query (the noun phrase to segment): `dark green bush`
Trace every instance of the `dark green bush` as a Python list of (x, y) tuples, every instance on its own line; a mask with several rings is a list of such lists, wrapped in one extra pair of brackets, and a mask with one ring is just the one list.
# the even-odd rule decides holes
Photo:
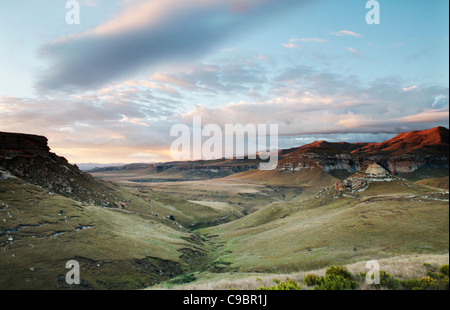
[(326, 271), (326, 277), (318, 277), (314, 275), (307, 275), (304, 281), (309, 286), (315, 285), (315, 290), (348, 290), (357, 288), (357, 283), (354, 279), (353, 275), (348, 271), (346, 267), (342, 266), (330, 266)]
[(438, 279), (439, 277), (439, 275), (437, 273), (430, 270), (427, 270), (426, 275), (426, 276), (430, 277), (434, 279)]
[(422, 290), (423, 288), (422, 284), (420, 280), (421, 279), (407, 279), (402, 282), (402, 284), (405, 289), (412, 290)]
[(425, 289), (437, 289), (438, 287), (438, 282), (437, 280), (432, 278), (428, 276), (424, 276), (426, 277), (420, 278), (420, 282), (422, 283), (422, 287)]
[(319, 284), (321, 278), (323, 279), (323, 277), (319, 277), (317, 275), (313, 274), (309, 274), (304, 278), (303, 282), (308, 286), (314, 286), (318, 284)]
[(423, 263), (423, 266), (428, 270), (433, 271), (435, 270), (433, 266), (431, 264), (427, 263)]
[(299, 283), (291, 279), (287, 279), (285, 282), (281, 281), (278, 284), (278, 285), (270, 287), (259, 287), (258, 290), (300, 290), (302, 289)]
[(330, 266), (326, 271), (326, 275), (333, 275), (340, 276), (348, 280), (353, 280), (353, 276), (348, 270), (345, 266)]
[(323, 278), (319, 280), (319, 284), (315, 286), (316, 291), (317, 290), (348, 290), (355, 289), (357, 285), (355, 281), (347, 279), (340, 275), (332, 274), (328, 274)]
[(442, 265), (439, 269), (427, 263), (424, 263), (423, 266), (427, 269), (426, 273), (426, 277), (418, 279), (408, 280), (404, 281), (405, 288), (417, 290), (420, 289), (424, 290), (429, 289), (449, 289), (449, 264)]
[(446, 265), (442, 265), (439, 269), (439, 273), (444, 276), (449, 277), (449, 264), (444, 264)]
[[(380, 270), (379, 278), (380, 282), (379, 284), (373, 284), (376, 288), (380, 289), (382, 287), (387, 288), (392, 290), (401, 289), (402, 283), (403, 282), (397, 279), (392, 275), (383, 270)], [(357, 277), (358, 281), (362, 282), (367, 280), (366, 279), (367, 273), (365, 272), (361, 272)], [(373, 280), (375, 275), (372, 275)]]
[(443, 264), (439, 269), (439, 280), (438, 278), (439, 285), (441, 289), (449, 289), (449, 264)]
[(418, 279), (410, 279), (403, 281), (403, 287), (407, 289), (414, 290), (422, 290), (439, 289), (439, 284), (437, 280), (432, 278), (428, 276)]
[(444, 277), (446, 278), (440, 279), (439, 283), (442, 289), (446, 289), (449, 290), (449, 277)]
[(399, 289), (401, 285), (401, 281), (397, 279), (396, 278), (385, 271), (384, 270), (380, 270), (380, 286), (388, 288), (393, 290), (398, 289)]

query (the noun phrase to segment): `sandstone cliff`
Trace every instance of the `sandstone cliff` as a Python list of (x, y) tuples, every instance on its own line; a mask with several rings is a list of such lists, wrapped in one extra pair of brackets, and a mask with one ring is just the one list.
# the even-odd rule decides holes
[(332, 173), (339, 170), (351, 173), (359, 171), (364, 162), (369, 161), (379, 165), (388, 171), (393, 175), (400, 174), (407, 174), (412, 173), (422, 168), (439, 169), (445, 170), (449, 168), (449, 130), (443, 127), (437, 127), (432, 129), (420, 131), (415, 131), (407, 133), (402, 133), (391, 139), (380, 143), (332, 143), (324, 141), (317, 141), (301, 147), (280, 152), (282, 158), (279, 163), (277, 170), (289, 170), (293, 171), (311, 168), (318, 166), (328, 173)]
[(63, 157), (58, 156), (49, 150), (47, 137), (32, 135), (0, 132), (0, 173), (5, 177), (10, 174), (12, 176), (42, 187), (49, 191), (49, 193), (57, 193), (73, 199), (87, 203), (95, 203), (102, 206), (114, 206), (115, 199), (114, 194), (114, 185), (95, 179), (91, 175), (81, 171), (76, 165), (72, 165)]

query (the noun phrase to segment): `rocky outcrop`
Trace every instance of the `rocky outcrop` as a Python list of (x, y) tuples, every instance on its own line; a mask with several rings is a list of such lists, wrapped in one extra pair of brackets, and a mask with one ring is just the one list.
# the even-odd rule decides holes
[(448, 168), (448, 157), (434, 156), (430, 155), (426, 156), (413, 154), (393, 155), (373, 155), (369, 156), (349, 154), (322, 154), (306, 153), (283, 159), (278, 164), (277, 170), (292, 171), (299, 171), (305, 169), (311, 169), (318, 166), (328, 173), (338, 170), (343, 170), (352, 173), (359, 171), (365, 162), (368, 161), (375, 163), (391, 174), (394, 175), (414, 172), (423, 167), (436, 168)]
[(370, 163), (365, 170), (365, 173), (370, 175), (373, 176), (385, 176), (389, 175), (389, 172), (381, 166), (375, 163)]
[(360, 165), (358, 161), (349, 154), (318, 154), (315, 156), (315, 161), (324, 171), (329, 172), (336, 170), (345, 170), (349, 172), (354, 172), (359, 171)]
[(341, 181), (335, 183), (334, 186), (323, 188), (316, 194), (316, 198), (327, 197), (338, 198), (344, 196), (353, 196), (368, 189), (371, 183), (378, 182), (394, 182), (402, 179), (392, 175), (385, 169), (381, 166), (373, 162), (366, 161), (362, 165), (360, 171), (353, 174), (349, 177)]
[(24, 134), (18, 134), (12, 133), (0, 132), (0, 158), (4, 158), (9, 159), (18, 156), (29, 157), (42, 156), (46, 156), (50, 150), (47, 144), (48, 141), (46, 137), (34, 135)]
[(282, 170), (296, 171), (310, 168), (318, 166), (329, 173), (339, 170), (353, 173), (361, 170), (366, 161), (375, 163), (393, 175), (413, 173), (421, 168), (428, 168), (449, 169), (449, 138), (448, 129), (441, 127), (437, 127), (429, 130), (417, 131), (407, 133), (403, 133), (389, 140), (379, 143), (331, 143), (324, 141), (317, 141), (301, 147), (280, 152), (282, 156), (277, 169)]
[(66, 159), (51, 152), (49, 147), (47, 138), (40, 136), (21, 134), (0, 132), (0, 163), (1, 179), (15, 177), (39, 186), (47, 190), (51, 193), (57, 193), (75, 200), (87, 203), (93, 203), (103, 206), (114, 206), (116, 199), (114, 195), (114, 185), (95, 179), (91, 175), (81, 171), (76, 165), (71, 165)]
[(360, 166), (358, 162), (349, 154), (326, 154), (314, 153), (305, 153), (297, 154), (291, 157), (288, 157), (280, 161), (277, 168), (278, 170), (293, 171), (299, 171), (305, 169), (311, 169), (315, 167), (319, 167), (328, 172), (335, 170), (346, 170), (350, 172), (354, 172), (359, 171)]
[(12, 175), (9, 171), (3, 170), (5, 169), (0, 168), (0, 181), (3, 180), (14, 178), (16, 178), (16, 177)]
[(400, 155), (379, 155), (364, 157), (379, 164), (389, 171), (393, 175), (406, 173), (410, 173), (414, 172), (423, 167), (434, 168), (448, 168), (448, 157), (442, 156), (430, 155), (408, 154), (404, 154)]

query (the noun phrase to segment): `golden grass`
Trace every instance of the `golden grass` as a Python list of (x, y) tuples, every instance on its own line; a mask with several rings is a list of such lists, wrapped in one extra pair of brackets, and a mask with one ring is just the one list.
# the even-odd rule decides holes
[(438, 178), (426, 179), (418, 181), (415, 183), (431, 187), (438, 188), (444, 190), (449, 190), (449, 178), (448, 176), (443, 178)]

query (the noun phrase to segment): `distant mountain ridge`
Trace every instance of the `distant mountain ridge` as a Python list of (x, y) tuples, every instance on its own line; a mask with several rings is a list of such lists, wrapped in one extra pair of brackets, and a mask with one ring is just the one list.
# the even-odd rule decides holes
[[(301, 171), (305, 169), (319, 168), (336, 177), (343, 179), (360, 170), (363, 164), (368, 161), (376, 163), (393, 175), (419, 173), (418, 179), (429, 177), (443, 177), (448, 176), (449, 160), (449, 129), (442, 127), (436, 127), (431, 129), (401, 133), (389, 140), (378, 143), (353, 143), (318, 141), (295, 148), (279, 151), (279, 162), (276, 170), (283, 171)], [(0, 132), (0, 165), (14, 175), (20, 177), (29, 176), (34, 182), (48, 189), (52, 189), (56, 186), (57, 191), (63, 193), (77, 192), (77, 187), (82, 194), (80, 198), (88, 193), (90, 199), (101, 200), (101, 194), (97, 193), (92, 197), (92, 192), (77, 185), (72, 186), (70, 180), (76, 180), (78, 175), (84, 179), (92, 176), (83, 172), (75, 165), (70, 165), (66, 159), (51, 153), (47, 143), (47, 138), (40, 136)], [(206, 179), (223, 177), (259, 168), (260, 159), (227, 159), (162, 163), (158, 164), (131, 164), (114, 167), (106, 167), (90, 170), (89, 173), (102, 172), (115, 172), (139, 171), (140, 175), (160, 175), (164, 178), (158, 180), (191, 179)], [(46, 177), (49, 171), (54, 171), (49, 174), (56, 178), (47, 183)], [(70, 177), (60, 177), (69, 173)]]
[(375, 154), (379, 152), (388, 152), (392, 154), (414, 153), (423, 151), (430, 152), (440, 152), (447, 155), (449, 154), (448, 148), (449, 144), (449, 130), (444, 127), (436, 127), (428, 130), (416, 131), (401, 133), (389, 140), (378, 143), (356, 143), (338, 142), (316, 141), (312, 143), (291, 149), (286, 154), (286, 150), (282, 151), (283, 156), (289, 155), (295, 153), (303, 153), (311, 151), (319, 152), (334, 151), (337, 153), (348, 153), (364, 155), (365, 154)]
[(412, 173), (422, 168), (448, 170), (449, 146), (449, 129), (442, 127), (436, 127), (428, 130), (416, 131), (400, 134), (389, 140), (378, 143), (351, 143), (319, 141), (286, 151), (281, 151), (282, 156), (277, 169), (286, 170), (301, 170), (318, 166), (327, 172), (332, 173), (339, 170), (349, 173), (353, 173), (359, 171), (364, 162), (368, 161), (377, 163), (392, 174)]
[(449, 129), (442, 127), (436, 127), (428, 130), (408, 132), (409, 133), (402, 133), (391, 139), (380, 143), (369, 144), (358, 149), (357, 152), (361, 154), (371, 154), (379, 152), (391, 152), (392, 154), (415, 153), (427, 153), (444, 154), (448, 156), (449, 152), (448, 148), (449, 146)]

